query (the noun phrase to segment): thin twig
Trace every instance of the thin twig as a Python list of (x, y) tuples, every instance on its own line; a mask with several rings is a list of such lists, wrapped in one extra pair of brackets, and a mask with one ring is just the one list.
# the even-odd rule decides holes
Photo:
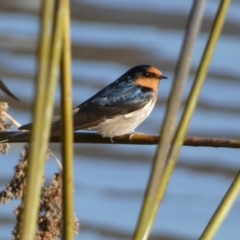
[(8, 119), (18, 128), (22, 125), (12, 117), (5, 111), (4, 113), (7, 119)]
[[(101, 136), (94, 133), (86, 132), (74, 132), (74, 143), (83, 143), (106, 144), (117, 144), (140, 145), (154, 145), (158, 144), (159, 136), (154, 135), (150, 135), (140, 134), (137, 133), (132, 136), (130, 141), (130, 135), (126, 135), (113, 138), (113, 143), (110, 138), (102, 138)], [(240, 148), (240, 139), (235, 139), (213, 138), (191, 137), (186, 137), (184, 141), (183, 145), (187, 146), (200, 147), (216, 147), (221, 148)], [(3, 139), (12, 134), (16, 134), (18, 132), (0, 132), (0, 139)], [(61, 141), (60, 137), (52, 137), (50, 140), (51, 143), (60, 143)], [(10, 141), (8, 142), (12, 143), (27, 142), (25, 141)]]

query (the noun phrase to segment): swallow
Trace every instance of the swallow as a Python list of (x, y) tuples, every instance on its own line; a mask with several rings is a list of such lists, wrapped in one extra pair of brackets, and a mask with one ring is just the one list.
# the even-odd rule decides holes
[[(95, 131), (103, 137), (113, 138), (117, 136), (134, 133), (134, 131), (150, 114), (157, 100), (158, 94), (157, 95), (159, 83), (161, 79), (167, 79), (158, 68), (148, 65), (140, 65), (132, 68), (112, 83), (78, 106), (72, 111), (74, 131), (79, 130), (86, 130)], [(51, 128), (51, 136), (59, 136), (61, 133), (61, 116), (53, 117)], [(12, 140), (22, 140), (21, 133), (23, 137), (26, 132), (20, 132), (9, 138)], [(20, 127), (19, 130), (31, 130), (32, 124), (28, 124)]]

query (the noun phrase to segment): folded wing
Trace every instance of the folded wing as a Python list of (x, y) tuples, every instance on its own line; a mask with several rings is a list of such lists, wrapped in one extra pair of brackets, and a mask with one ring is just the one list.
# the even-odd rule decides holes
[[(93, 128), (102, 122), (106, 119), (112, 118), (117, 115), (124, 115), (137, 110), (143, 107), (150, 101), (154, 98), (154, 93), (151, 88), (143, 87), (138, 85), (130, 84), (125, 83), (123, 88), (121, 82), (117, 84), (112, 84), (107, 87), (83, 103), (73, 110), (73, 119), (74, 131), (84, 129)], [(60, 135), (61, 129), (61, 118), (62, 117), (58, 116), (53, 118), (51, 130), (51, 136), (56, 136)], [(31, 130), (32, 124), (29, 124), (19, 127), (20, 130)]]

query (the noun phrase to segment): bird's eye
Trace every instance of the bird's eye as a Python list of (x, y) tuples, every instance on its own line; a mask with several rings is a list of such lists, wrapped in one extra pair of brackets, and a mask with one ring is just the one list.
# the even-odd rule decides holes
[(150, 73), (148, 72), (144, 72), (143, 75), (145, 77), (150, 77)]

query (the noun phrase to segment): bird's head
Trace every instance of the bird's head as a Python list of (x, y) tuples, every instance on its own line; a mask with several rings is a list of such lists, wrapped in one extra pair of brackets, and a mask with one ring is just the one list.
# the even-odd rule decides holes
[(128, 76), (135, 80), (137, 84), (142, 86), (151, 88), (156, 91), (157, 91), (160, 79), (167, 79), (167, 77), (161, 74), (163, 73), (157, 68), (153, 66), (149, 65), (140, 65), (132, 68), (126, 73)]

